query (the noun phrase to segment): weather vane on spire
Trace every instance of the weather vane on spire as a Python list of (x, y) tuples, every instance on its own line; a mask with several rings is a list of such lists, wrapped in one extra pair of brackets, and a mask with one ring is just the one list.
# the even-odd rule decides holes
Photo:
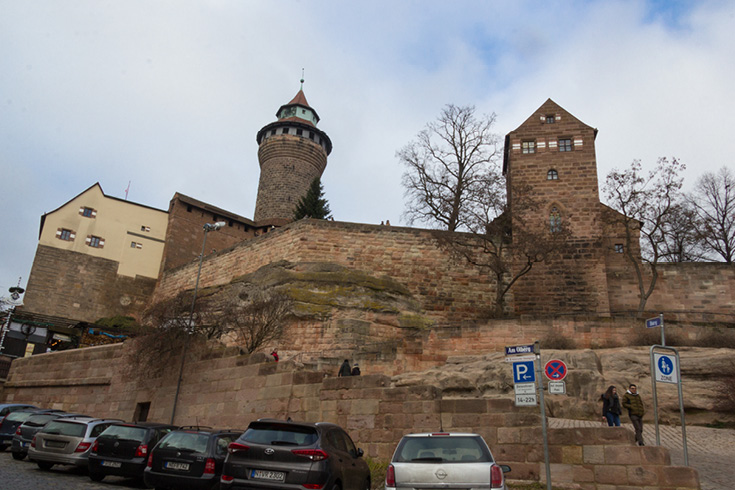
[(301, 86), (300, 90), (303, 90), (304, 78), (304, 68), (302, 68), (302, 76), (300, 82), (301, 82)]

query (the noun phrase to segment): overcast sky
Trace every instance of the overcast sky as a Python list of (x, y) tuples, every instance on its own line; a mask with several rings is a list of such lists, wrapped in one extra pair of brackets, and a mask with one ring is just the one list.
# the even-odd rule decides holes
[(732, 164), (727, 155), (735, 126), (735, 2), (666, 0), (542, 1), (398, 1), (90, 0), (0, 0), (0, 190), (4, 236), (0, 246), (0, 295), (19, 281), (26, 285), (37, 244), (40, 218), (98, 181), (107, 195), (123, 198), (130, 181), (129, 200), (165, 210), (176, 191), (247, 217), (253, 217), (259, 172), (255, 135), (298, 90), (302, 67), (305, 71), (304, 93), (334, 145), (322, 180), (335, 220), (378, 224), (387, 219), (398, 225), (404, 208), (400, 166), (394, 154), (447, 104), (474, 105), (479, 113), (497, 113), (497, 132), (503, 135), (517, 127), (549, 97), (599, 132), (596, 144), (600, 182), (610, 169), (641, 159), (645, 168), (651, 168), (659, 156), (679, 157), (688, 167), (685, 178), (690, 185), (701, 173)]

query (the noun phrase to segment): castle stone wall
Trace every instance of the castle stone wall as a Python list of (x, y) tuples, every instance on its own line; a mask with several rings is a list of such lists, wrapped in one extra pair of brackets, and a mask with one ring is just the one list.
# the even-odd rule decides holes
[(134, 316), (148, 305), (157, 280), (138, 276), (134, 278), (117, 274), (119, 262), (85, 254), (39, 245), (34, 260), (25, 296), (23, 309), (38, 314), (48, 315), (89, 322), (94, 322), (100, 318), (118, 315), (130, 315)]

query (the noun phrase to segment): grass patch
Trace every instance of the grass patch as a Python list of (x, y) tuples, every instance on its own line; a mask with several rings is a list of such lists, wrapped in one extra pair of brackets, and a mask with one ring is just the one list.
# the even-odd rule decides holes
[(372, 490), (379, 490), (385, 488), (385, 477), (389, 462), (366, 457), (365, 459), (369, 467), (371, 474), (371, 486)]

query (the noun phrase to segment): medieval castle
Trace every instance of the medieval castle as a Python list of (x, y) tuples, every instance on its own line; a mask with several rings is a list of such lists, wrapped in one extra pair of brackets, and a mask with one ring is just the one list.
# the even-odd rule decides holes
[[(327, 263), (378, 278), (387, 277), (405, 289), (423, 323), (448, 326), (485, 320), (497, 287), (490, 275), (452, 258), (433, 240), (431, 230), (316, 220), (291, 221), (294, 207), (314, 178), (322, 176), (333, 143), (325, 132), (317, 128), (319, 118), (301, 89), (291, 101), (277, 109), (277, 120), (263, 127), (257, 134), (261, 170), (255, 214), (252, 220), (176, 192), (166, 211), (106, 196), (97, 183), (42, 219), (39, 243), (23, 306), (14, 321), (49, 325), (47, 335), (64, 336), (58, 328), (120, 314), (139, 317), (148, 305), (194, 287), (205, 224), (224, 221), (226, 226), (207, 237), (199, 287), (223, 287), (272, 263)], [(603, 214), (612, 210), (600, 202), (595, 151), (596, 128), (588, 126), (549, 99), (505, 138), (503, 169), (507, 181), (527, 184), (540, 204), (537, 219), (565, 221), (571, 231), (572, 245), (559, 259), (539, 264), (516, 284), (505, 301), (508, 315), (517, 318), (573, 316), (614, 317), (634, 312), (638, 303), (637, 283), (622, 253), (622, 236), (605, 226)], [(735, 305), (735, 272), (731, 266), (717, 263), (667, 264), (647, 307), (654, 313), (665, 312), (670, 319), (723, 320)], [(38, 352), (45, 351), (41, 332), (35, 332)]]

